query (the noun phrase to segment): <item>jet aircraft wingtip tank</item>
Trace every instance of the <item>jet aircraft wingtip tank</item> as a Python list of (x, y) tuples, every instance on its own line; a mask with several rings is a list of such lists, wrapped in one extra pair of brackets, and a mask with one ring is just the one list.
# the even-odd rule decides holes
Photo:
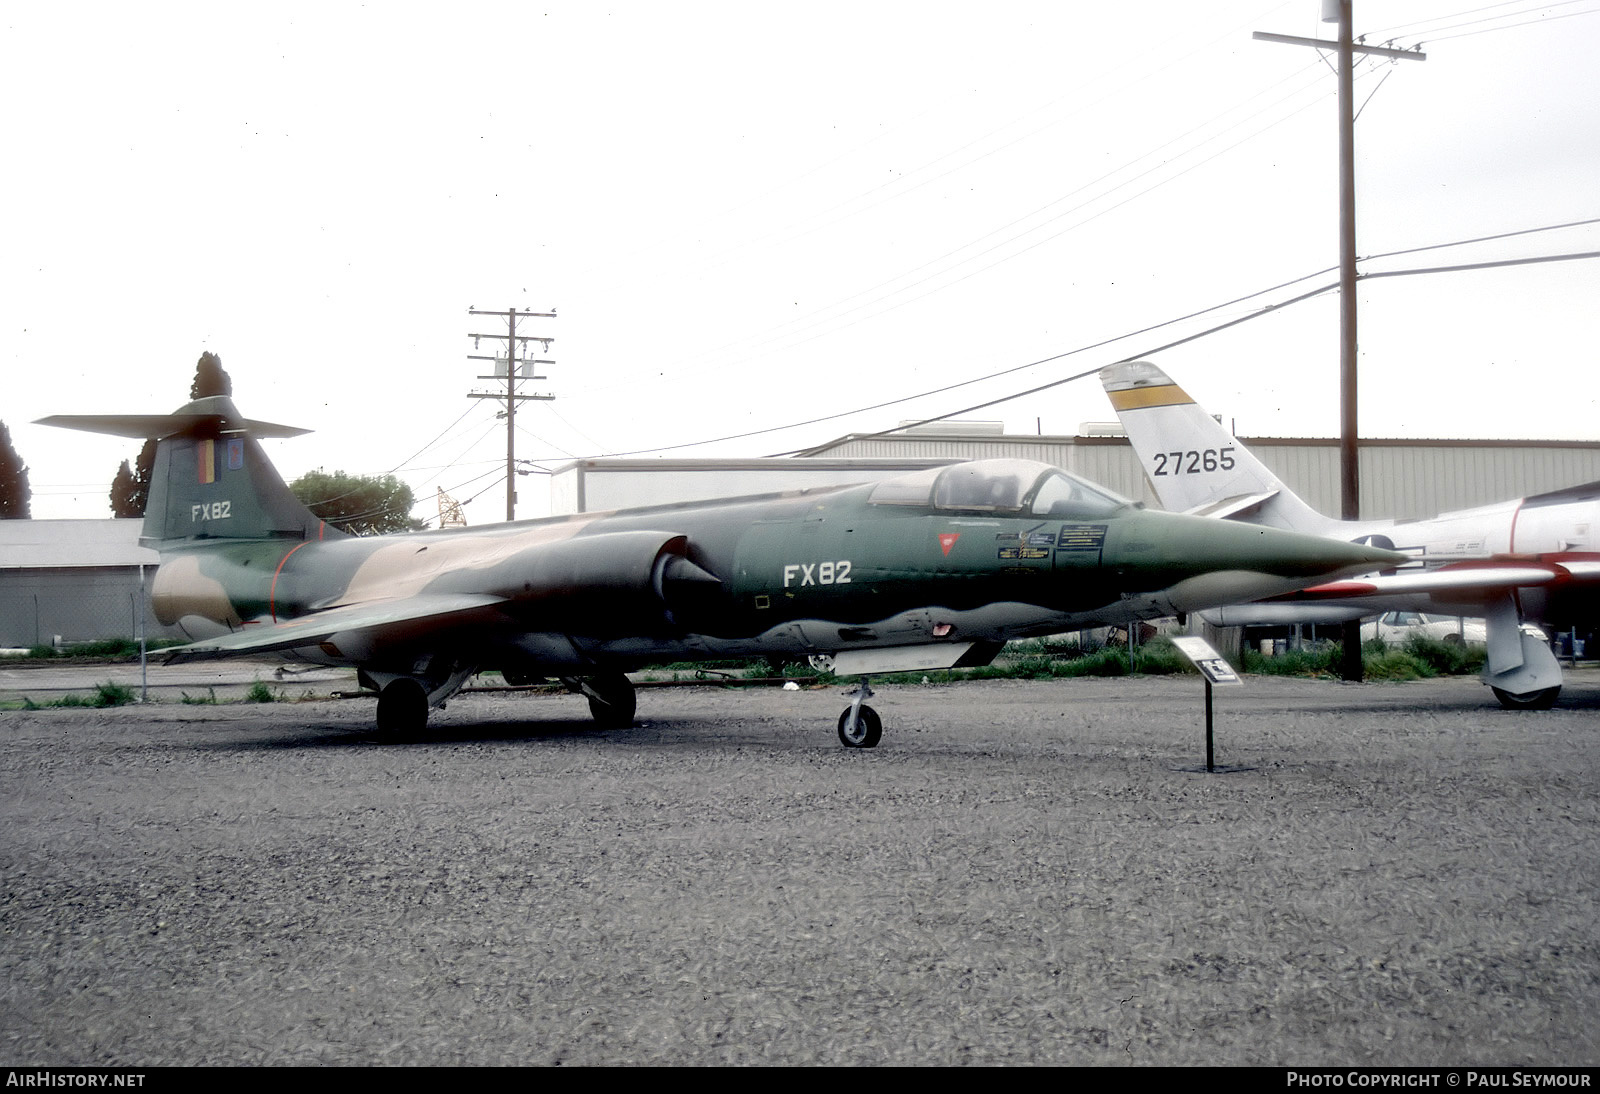
[(554, 678), (587, 697), (594, 717), (605, 727), (632, 724), (636, 697), (626, 674), (653, 660), (835, 656), (838, 672), (863, 678), (837, 729), (845, 746), (870, 748), (880, 740), (881, 720), (864, 702), (871, 674), (988, 663), (1006, 640), (1164, 616), (1294, 589), (1400, 561), (1392, 552), (1270, 529), (1251, 529), (1148, 510), (1052, 466), (1023, 460), (986, 460), (933, 468), (877, 483), (386, 536), (351, 537), (332, 531), (292, 496), (255, 439), (300, 432), (243, 418), (227, 398), (193, 401), (170, 416), (56, 416), (48, 424), (159, 439), (143, 538), (163, 555), (151, 594), (155, 615), (194, 640), (171, 654), (178, 661), (261, 655), (351, 668), (378, 696), (377, 723), (384, 735), (410, 735), (476, 671), (497, 669), (512, 683)]

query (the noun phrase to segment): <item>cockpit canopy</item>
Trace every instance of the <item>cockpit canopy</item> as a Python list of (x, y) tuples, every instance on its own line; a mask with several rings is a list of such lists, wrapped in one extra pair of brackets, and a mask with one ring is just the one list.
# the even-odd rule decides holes
[(872, 504), (929, 507), (939, 510), (1085, 519), (1103, 518), (1132, 502), (1096, 485), (1053, 466), (1034, 461), (1015, 459), (990, 459), (956, 464), (906, 475), (879, 483), (868, 497)]

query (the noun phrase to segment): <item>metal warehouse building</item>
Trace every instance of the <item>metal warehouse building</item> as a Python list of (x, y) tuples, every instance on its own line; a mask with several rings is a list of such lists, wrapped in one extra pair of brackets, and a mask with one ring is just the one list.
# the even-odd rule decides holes
[[(1008, 435), (995, 423), (945, 423), (942, 427), (880, 435), (849, 435), (807, 451), (802, 457), (753, 460), (583, 460), (559, 468), (552, 477), (552, 512), (562, 514), (879, 479), (936, 463), (985, 458), (1023, 458), (1053, 464), (1154, 507), (1157, 503), (1131, 448), (1114, 424), (1088, 424), (1075, 436)], [(1362, 517), (1375, 519), (1420, 518), (1600, 480), (1600, 441), (1363, 440), (1359, 445)], [(1245, 445), (1314, 508), (1336, 517), (1340, 511), (1338, 442), (1333, 439), (1243, 438)]]
[[(140, 565), (147, 585), (158, 565), (157, 552), (139, 546), (140, 519), (85, 520), (0, 520), (0, 647), (17, 648), (104, 638), (136, 637), (145, 607), (140, 585)], [(149, 619), (147, 633), (151, 638), (169, 633)]]
[[(1412, 519), (1600, 481), (1600, 441), (1361, 439), (1358, 448), (1362, 519)], [(1153, 506), (1156, 500), (1126, 439), (1110, 434), (1115, 426), (1086, 425), (1078, 436), (1028, 436), (979, 431), (926, 434), (912, 431), (881, 436), (847, 436), (808, 451), (806, 456), (969, 459), (1013, 456), (1053, 464)], [(1313, 508), (1335, 517), (1340, 513), (1338, 443), (1336, 439), (1240, 438), (1241, 442)]]

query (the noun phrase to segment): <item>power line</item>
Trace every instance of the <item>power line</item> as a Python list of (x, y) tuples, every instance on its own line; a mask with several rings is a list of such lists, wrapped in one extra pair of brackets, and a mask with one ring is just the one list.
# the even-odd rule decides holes
[[(941, 414), (873, 433), (860, 435), (858, 439), (871, 439), (937, 422), (1032, 395), (1095, 375), (1104, 365), (1096, 365), (1090, 369), (1028, 389)], [(1144, 349), (1118, 360), (1137, 360), (1179, 346), (1262, 317), (1292, 305), (1324, 294), (1339, 287), (1339, 282), (1331, 282), (1287, 300), (1266, 306), (1257, 311), (1162, 345)], [(774, 455), (794, 455), (807, 450), (797, 450), (789, 453), (779, 453)]]
[[(1185, 132), (1052, 201), (924, 263), (814, 310), (810, 315), (775, 325), (769, 332), (730, 342), (700, 355), (701, 360), (748, 344), (753, 349), (783, 341), (795, 335), (826, 327), (820, 333), (788, 343), (789, 349), (833, 334), (959, 284), (1071, 232), (1175, 180), (1268, 131), (1327, 97), (1323, 94), (1191, 165), (1150, 185), (1127, 198), (1017, 250), (912, 297), (871, 310), (930, 282), (957, 272), (960, 268), (1046, 229), (1050, 225), (1077, 213), (1187, 156), (1308, 90), (1300, 86), (1178, 154), (1094, 194), (1039, 224), (1010, 235), (969, 256), (892, 290), (888, 288), (963, 252), (968, 251), (1072, 197), (1109, 180), (1234, 113), (1267, 92), (1258, 92)], [(1313, 63), (1277, 82), (1274, 88), (1293, 81), (1317, 65)], [(852, 314), (870, 310), (869, 314), (839, 325), (832, 325)], [(851, 301), (871, 296), (860, 304), (845, 309)], [(585, 394), (608, 390), (596, 387)]]
[(397, 472), (419, 456), (430, 447), (437, 443), (471, 413), (480, 404), (469, 404), (466, 410), (453, 422), (432, 439), (407, 458), (391, 469), (389, 473), (393, 474)]
[(1586, 11), (1566, 13), (1545, 18), (1543, 17), (1497, 27), (1486, 28), (1482, 30), (1466, 32), (1459, 34), (1430, 38), (1430, 43), (1452, 40), (1542, 23), (1546, 23), (1568, 18), (1585, 15), (1596, 14), (1600, 9), (1591, 9)]
[(1369, 273), (1361, 275), (1361, 280), (1403, 276), (1457, 272), (1515, 266), (1600, 258), (1600, 251), (1590, 251), (1481, 262), (1476, 263)]
[[(679, 444), (608, 453), (584, 458), (621, 457), (673, 451), (767, 435), (824, 423), (894, 406), (973, 385), (1103, 347), (1227, 308), (1305, 281), (1339, 268), (1332, 266), (1183, 315), (1043, 358), (925, 391), (798, 422)], [(1600, 218), (1592, 218), (1364, 256), (1362, 262), (1600, 223)], [(1132, 357), (1158, 352), (1219, 331), (1328, 291), (1328, 285), (1318, 289), (1183, 339), (1146, 350)], [(927, 420), (932, 422), (1028, 395), (1051, 386), (1032, 389)], [(1529, 260), (1507, 260), (1504, 265), (1523, 264)], [(1362, 275), (1375, 278), (1379, 274)]]
[[(1594, 14), (1598, 8), (1546, 17), (1542, 12), (1588, 0), (1555, 0), (1555, 2), (1537, 4), (1535, 7), (1488, 17), (1463, 21), (1403, 35), (1407, 38), (1425, 39), (1430, 44), (1437, 42), (1505, 30), (1541, 22), (1547, 22), (1587, 14)], [(1501, 4), (1472, 10), (1370, 33), (1366, 37), (1388, 33), (1392, 30), (1402, 30), (1458, 16), (1470, 15), (1510, 5)], [(1532, 14), (1536, 10), (1541, 13), (1536, 17), (1518, 22), (1450, 35), (1441, 32)]]
[[(674, 451), (773, 434), (834, 421), (954, 391), (1101, 348), (1226, 309), (1326, 274), (1338, 267), (1327, 267), (1173, 318), (1046, 357), (916, 393), (797, 422), (672, 445), (578, 457), (562, 450), (559, 458), (584, 459), (631, 456)], [(1363, 263), (1389, 258), (1598, 224), (1596, 217), (1362, 256)], [(1363, 273), (1362, 280), (1489, 268), (1600, 257), (1600, 252), (1575, 252), (1566, 254), (1407, 270)], [(1133, 359), (1158, 353), (1221, 331), (1325, 293), (1338, 284), (1331, 283), (1188, 336), (1134, 353), (1123, 359)], [(912, 423), (916, 425), (932, 423), (1024, 397), (1095, 374), (1101, 365), (1085, 372)], [(472, 450), (495, 426), (492, 422), (460, 454)], [(446, 491), (453, 494), (484, 476), (478, 475)], [(899, 426), (863, 436), (883, 436), (907, 427)], [(458, 460), (429, 470), (447, 470), (461, 465)], [(772, 455), (791, 455), (808, 449), (797, 449)], [(483, 491), (466, 500), (475, 500)]]
[(1435, 244), (1375, 254), (1361, 257), (1363, 262), (1435, 250), (1500, 240), (1562, 229), (1600, 224), (1600, 217), (1568, 222), (1477, 237), (1471, 239)]

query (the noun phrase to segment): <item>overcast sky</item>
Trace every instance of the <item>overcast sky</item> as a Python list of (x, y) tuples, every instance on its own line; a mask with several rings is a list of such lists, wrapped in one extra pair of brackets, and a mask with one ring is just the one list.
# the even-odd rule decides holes
[[(28, 425), (52, 412), (168, 412), (184, 402), (201, 352), (220, 354), (244, 414), (317, 430), (268, 448), (288, 479), (312, 467), (404, 476), (431, 517), (436, 486), (464, 500), (475, 525), (503, 517), (504, 427), (496, 421), (470, 333), (505, 329), (467, 309), (558, 311), (522, 329), (554, 338), (538, 390), (558, 397), (519, 410), (518, 453), (550, 469), (573, 457), (657, 450), (669, 456), (764, 456), (969, 407), (1122, 359), (1337, 279), (1336, 80), (1331, 62), (1309, 48), (1252, 41), (1252, 30), (1331, 38), (1315, 0), (1097, 5), (1050, 3), (686, 3), (10, 4), (0, 11), (0, 131), (7, 216), (0, 256), (0, 414), (30, 470), (35, 517), (106, 516), (111, 475), (138, 444)], [(1427, 53), (1423, 61), (1364, 61), (1357, 67), (1358, 250), (1375, 255), (1600, 218), (1600, 1), (1356, 0), (1356, 32)], [(1365, 281), (1360, 290), (1363, 435), (1600, 439), (1600, 260)], [(1329, 294), (1151, 357), (1243, 435), (1332, 435), (1338, 431), (1338, 297)], [(1113, 414), (1093, 377), (961, 416), (1004, 421), (1011, 432), (1069, 433)], [(1370, 272), (1600, 250), (1600, 225), (1588, 225), (1368, 262)], [(520, 516), (545, 512), (545, 478), (522, 478)], [(1172, 326), (1071, 353), (1270, 288), (1270, 293)], [(860, 408), (1005, 373), (898, 405)]]

